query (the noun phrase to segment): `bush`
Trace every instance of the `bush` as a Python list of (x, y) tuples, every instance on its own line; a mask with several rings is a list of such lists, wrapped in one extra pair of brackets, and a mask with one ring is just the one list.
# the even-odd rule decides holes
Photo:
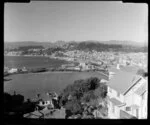
[[(104, 84), (102, 82), (101, 84), (99, 79), (95, 77), (91, 77), (91, 78), (84, 80), (76, 80), (73, 85), (68, 85), (63, 91), (61, 94), (60, 98), (59, 105), (62, 106), (66, 107), (67, 110), (71, 110), (69, 111), (74, 114), (80, 111), (81, 109), (81, 104), (82, 102), (92, 104), (90, 105), (97, 106), (98, 104), (98, 98), (102, 98), (102, 99), (106, 97), (107, 93), (107, 86)], [(72, 98), (67, 98), (70, 97)]]
[(94, 95), (97, 97), (105, 98), (107, 95), (107, 85), (106, 87), (105, 83), (101, 83), (99, 87), (94, 91)]
[(73, 114), (83, 113), (82, 112), (82, 108), (79, 101), (75, 100), (71, 100), (73, 101), (68, 101), (68, 102), (65, 106), (66, 110), (68, 110)]
[(86, 103), (89, 102), (90, 102), (90, 100), (96, 99), (96, 97), (93, 92), (94, 91), (90, 91), (90, 92), (85, 93), (81, 99), (81, 101)]
[(99, 79), (95, 77), (91, 77), (90, 79), (87, 79), (87, 83), (86, 83), (88, 87), (89, 90), (96, 90), (94, 89), (98, 88), (100, 80)]
[(139, 69), (136, 74), (142, 76), (146, 75), (145, 74), (145, 73), (144, 69)]

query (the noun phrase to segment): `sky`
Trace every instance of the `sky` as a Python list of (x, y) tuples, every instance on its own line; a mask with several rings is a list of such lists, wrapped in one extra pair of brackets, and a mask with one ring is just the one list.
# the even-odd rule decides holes
[(10, 41), (8, 42), (19, 41), (47, 41), (54, 42), (59, 40), (70, 41), (75, 41), (96, 40), (100, 41), (117, 40), (126, 40), (138, 42), (143, 42), (148, 41), (148, 5), (143, 3), (130, 3), (114, 2), (88, 1), (42, 1), (33, 1), (29, 3), (5, 3), (4, 10), (4, 41)]

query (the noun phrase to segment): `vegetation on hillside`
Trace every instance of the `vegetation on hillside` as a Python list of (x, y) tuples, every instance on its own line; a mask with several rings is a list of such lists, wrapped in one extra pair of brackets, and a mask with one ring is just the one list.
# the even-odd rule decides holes
[(84, 80), (78, 80), (73, 83), (75, 84), (69, 85), (67, 86), (60, 95), (60, 105), (66, 108), (67, 114), (68, 112), (69, 116), (78, 114), (83, 113), (84, 109), (85, 108), (81, 105), (86, 104), (91, 105), (93, 107), (97, 107), (99, 106), (99, 102), (104, 101), (106, 97), (107, 93), (107, 88), (106, 84), (102, 83), (101, 83), (99, 79), (95, 77), (91, 77), (91, 78)]
[(30, 49), (43, 49), (45, 47), (41, 46), (21, 46), (12, 50), (17, 51), (26, 51)]
[[(75, 115), (77, 115), (77, 117), (83, 118), (94, 118), (93, 112), (94, 110), (98, 110), (100, 111), (102, 115), (101, 118), (107, 115), (107, 105), (100, 105), (100, 103), (106, 103), (107, 88), (106, 84), (100, 82), (100, 81), (101, 80), (96, 77), (92, 77), (84, 80), (76, 80), (74, 83), (67, 86), (58, 97), (57, 103), (57, 107), (61, 107), (65, 108), (66, 112), (66, 118), (72, 117), (76, 117)], [(4, 105), (5, 105), (4, 109), (5, 117), (9, 117), (12, 116), (12, 112), (14, 117), (18, 118), (18, 117), (22, 118), (23, 116), (23, 114), (29, 113), (35, 111), (36, 106), (38, 102), (38, 98), (36, 102), (35, 100), (34, 102), (29, 99), (28, 98), (26, 102), (24, 99), (24, 96), (19, 94), (16, 94), (14, 91), (14, 95), (11, 95), (7, 93), (4, 93)], [(40, 96), (40, 94), (36, 96), (39, 98)]]

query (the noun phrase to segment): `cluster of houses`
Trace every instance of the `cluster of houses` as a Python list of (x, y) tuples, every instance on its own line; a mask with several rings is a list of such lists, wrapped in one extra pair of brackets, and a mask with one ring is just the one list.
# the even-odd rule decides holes
[(65, 118), (65, 109), (61, 107), (59, 107), (58, 102), (58, 95), (54, 92), (50, 92), (52, 93), (46, 93), (40, 94), (40, 99), (38, 99), (37, 104), (35, 110), (35, 111), (28, 113), (24, 114), (24, 118), (46, 118), (44, 119), (53, 118)]
[(4, 67), (4, 73), (10, 73), (8, 74), (16, 73), (20, 71), (22, 72), (26, 72), (27, 71), (26, 67), (20, 68), (22, 69), (14, 68), (9, 68), (5, 66)]
[(118, 68), (114, 70), (116, 71), (110, 73), (108, 83), (107, 81), (108, 89), (108, 118), (113, 119), (128, 119), (133, 118), (142, 119), (146, 119), (147, 117), (147, 100), (148, 92), (147, 88), (148, 84), (148, 79), (147, 77), (143, 77), (130, 72), (124, 71), (123, 71), (119, 68)]
[(70, 64), (62, 65), (62, 68), (67, 69), (74, 70), (78, 70), (82, 71), (91, 70), (97, 69), (98, 70), (104, 70), (105, 71), (106, 70), (106, 66), (104, 66), (101, 64), (100, 64), (93, 62), (79, 61), (79, 63), (76, 67), (74, 64)]

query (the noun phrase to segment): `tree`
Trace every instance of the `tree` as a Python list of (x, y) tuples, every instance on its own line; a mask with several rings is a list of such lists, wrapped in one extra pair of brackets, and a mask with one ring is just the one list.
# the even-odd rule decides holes
[(87, 78), (87, 83), (86, 83), (88, 87), (89, 90), (96, 90), (94, 89), (98, 88), (100, 80), (96, 77), (92, 77), (88, 79)]
[(65, 106), (65, 109), (70, 111), (71, 115), (75, 114), (82, 113), (82, 108), (80, 102), (76, 100), (71, 100), (73, 101), (69, 101)]
[(38, 93), (36, 96), (39, 101), (41, 95)]
[(139, 69), (136, 74), (141, 76), (145, 76), (145, 70), (143, 69)]
[(104, 83), (100, 83), (99, 87), (94, 91), (94, 95), (97, 97), (104, 98), (107, 96), (107, 85)]
[(91, 101), (92, 100), (96, 99), (96, 97), (93, 92), (94, 91), (90, 91), (86, 93), (85, 92), (82, 98), (81, 97), (81, 101), (87, 103)]
[(81, 113), (81, 110), (82, 112), (84, 106), (81, 105), (84, 104), (88, 104), (94, 107), (98, 106), (99, 104), (99, 99), (104, 100), (107, 94), (107, 87), (104, 83), (100, 83), (100, 79), (99, 79), (95, 77), (93, 77), (83, 80), (84, 79), (79, 80), (76, 80), (73, 85), (68, 85), (63, 91), (59, 97), (60, 99), (60, 105), (65, 107), (66, 109), (66, 115), (67, 113), (71, 115)]

